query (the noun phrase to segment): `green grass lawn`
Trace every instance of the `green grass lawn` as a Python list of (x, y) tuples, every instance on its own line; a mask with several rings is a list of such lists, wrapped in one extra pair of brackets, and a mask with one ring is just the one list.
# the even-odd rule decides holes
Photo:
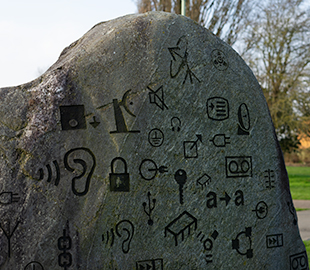
[(297, 167), (287, 166), (286, 168), (289, 176), (290, 188), (293, 200), (310, 200), (310, 167)]

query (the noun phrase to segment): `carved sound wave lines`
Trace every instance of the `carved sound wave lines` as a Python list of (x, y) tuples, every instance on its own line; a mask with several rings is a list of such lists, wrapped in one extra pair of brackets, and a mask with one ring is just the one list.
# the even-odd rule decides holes
[[(57, 187), (60, 181), (60, 171), (58, 163), (55, 159), (53, 162), (53, 163), (55, 170), (54, 170), (56, 174), (54, 185)], [(51, 166), (48, 164), (46, 165), (47, 173), (47, 182), (51, 182), (52, 181), (53, 173)], [(45, 177), (44, 169), (42, 168), (40, 168), (39, 171), (40, 176), (39, 177), (39, 181), (43, 180)]]

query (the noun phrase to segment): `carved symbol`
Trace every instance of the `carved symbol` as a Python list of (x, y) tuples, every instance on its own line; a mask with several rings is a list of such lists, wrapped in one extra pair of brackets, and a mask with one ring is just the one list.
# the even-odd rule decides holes
[(97, 126), (101, 123), (97, 121), (96, 120), (96, 116), (93, 116), (93, 121), (89, 123), (95, 128), (97, 128)]
[(211, 55), (213, 64), (218, 70), (223, 71), (227, 69), (228, 67), (228, 62), (227, 62), (225, 54), (221, 51), (217, 49), (216, 49), (212, 51)]
[(255, 210), (252, 210), (252, 212), (256, 212), (256, 216), (260, 219), (264, 219), (267, 216), (268, 212), (268, 206), (264, 201), (260, 201), (256, 206)]
[(163, 86), (161, 86), (156, 90), (155, 91), (153, 90), (148, 86), (146, 87), (152, 92), (149, 92), (149, 100), (151, 104), (154, 104), (158, 106), (161, 110), (168, 109), (164, 101), (164, 97)]
[[(91, 178), (94, 172), (96, 165), (96, 160), (94, 154), (87, 148), (82, 147), (80, 148), (76, 148), (72, 149), (65, 154), (64, 159), (64, 164), (66, 169), (71, 172), (75, 172), (81, 169), (82, 166), (83, 170), (82, 172), (79, 176), (75, 176), (72, 180), (72, 190), (74, 194), (78, 196), (82, 196), (86, 195), (89, 189)], [(88, 168), (87, 162), (81, 159), (73, 159), (74, 164), (79, 164), (78, 168), (74, 169), (69, 164), (69, 156), (75, 152), (80, 152), (78, 151), (83, 151), (83, 152), (88, 154), (90, 157), (92, 161), (91, 167), (89, 172), (87, 175), (85, 183), (84, 190), (82, 191), (78, 191), (76, 187), (77, 181), (79, 179), (85, 176), (86, 173)]]
[(207, 185), (205, 184), (210, 184), (211, 180), (211, 177), (205, 173), (206, 174), (204, 174), (199, 178), (197, 179), (196, 183), (200, 185), (201, 185), (202, 189), (205, 188), (203, 187)]
[(116, 131), (112, 131), (110, 132), (111, 134), (116, 133), (140, 133), (140, 131), (138, 130), (128, 130), (125, 120), (125, 119), (120, 106), (123, 106), (127, 113), (134, 117), (136, 117), (130, 110), (128, 107), (127, 102), (128, 97), (131, 90), (129, 90), (125, 92), (122, 98), (122, 101), (119, 102), (117, 99), (113, 99), (113, 104), (115, 120), (116, 127)]
[[(252, 229), (251, 227), (247, 227), (246, 226), (245, 231), (241, 232), (237, 235), (236, 239), (232, 240), (232, 249), (234, 249), (241, 255), (246, 255), (247, 258), (253, 258), (253, 253), (252, 244), (251, 235)], [(248, 240), (249, 245), (248, 246), (249, 248), (244, 252), (241, 251), (245, 250), (244, 245), (243, 248), (240, 248), (240, 242), (239, 237), (241, 236), (244, 235)]]
[(116, 233), (118, 237), (122, 237), (122, 235), (119, 231), (119, 226), (123, 227), (122, 231), (126, 233), (127, 234), (127, 238), (123, 241), (122, 246), (122, 250), (125, 254), (129, 252), (130, 248), (130, 244), (134, 234), (134, 225), (128, 220), (121, 220), (116, 226)]
[[(111, 228), (111, 242), (110, 247), (112, 247), (114, 243), (115, 234), (114, 233), (113, 228)], [(107, 233), (106, 245), (107, 244), (108, 244), (110, 238), (110, 234), (108, 230)], [(104, 242), (105, 238), (103, 233), (102, 236), (102, 242)]]
[(293, 215), (293, 224), (296, 225), (297, 225), (297, 216), (296, 211), (292, 203), (288, 202), (287, 203), (290, 213)]
[(181, 234), (181, 239), (184, 240), (184, 234), (187, 229), (188, 231), (188, 236), (191, 232), (191, 226), (194, 225), (194, 230), (198, 229), (197, 228), (197, 219), (186, 211), (185, 211), (175, 219), (165, 227), (165, 237), (167, 236), (167, 232), (171, 233), (174, 237), (176, 247), (178, 245), (178, 241), (177, 237)]
[[(111, 173), (109, 174), (110, 184), (110, 191), (118, 191), (129, 192), (130, 188), (130, 185), (129, 174), (127, 171), (127, 165), (126, 160), (120, 157), (117, 157), (113, 159), (111, 163)], [(115, 170), (115, 162), (119, 160), (123, 165), (124, 167), (124, 169), (122, 173), (116, 173)]]
[(198, 158), (198, 141), (202, 142), (202, 136), (196, 133), (197, 139), (196, 141), (184, 141), (183, 143), (184, 153), (184, 157), (187, 158)]
[(186, 171), (185, 171), (181, 169), (177, 170), (174, 176), (176, 182), (178, 183), (179, 187), (179, 194), (180, 204), (183, 204), (183, 187), (186, 182), (187, 178), (187, 176)]
[(152, 260), (137, 261), (136, 264), (136, 270), (163, 270), (163, 259), (150, 259)]
[[(206, 251), (211, 251), (213, 247), (213, 243), (212, 239), (209, 238), (205, 239), (205, 235), (200, 231), (196, 238), (199, 238), (201, 236), (200, 242), (203, 243), (204, 249)], [(212, 263), (212, 254), (207, 254), (206, 256), (206, 260), (207, 264), (210, 263)], [(214, 231), (211, 235), (211, 236), (215, 241), (219, 234), (216, 230), (215, 230)]]
[[(214, 192), (210, 191), (207, 195), (207, 207), (211, 209), (212, 208), (217, 208), (217, 194)], [(235, 195), (235, 199), (234, 202), (236, 206), (244, 205), (244, 198), (243, 193), (241, 190), (237, 190), (234, 195)], [(226, 205), (227, 206), (231, 199), (231, 198), (225, 191), (225, 197), (221, 197), (220, 200), (221, 201), (225, 201)]]
[[(55, 169), (54, 172), (56, 172), (56, 176), (54, 185), (57, 187), (60, 181), (60, 171), (58, 163), (55, 159), (53, 162), (53, 164)], [(52, 179), (53, 173), (51, 166), (48, 163), (46, 166), (48, 175), (47, 182), (50, 183)], [(39, 170), (40, 177), (39, 175), (39, 181), (43, 180), (44, 178), (44, 171), (41, 167)]]
[(166, 166), (160, 166), (158, 169), (157, 165), (153, 160), (149, 159), (144, 159), (141, 163), (139, 167), (139, 172), (142, 178), (148, 181), (154, 179), (158, 172), (161, 173), (169, 172), (168, 171)]
[[(121, 233), (122, 231), (125, 232), (127, 234), (126, 238), (122, 243), (122, 249), (123, 253), (128, 253), (130, 249), (131, 240), (132, 240), (134, 233), (134, 225), (128, 220), (122, 220), (116, 224), (116, 229), (115, 227), (116, 234), (118, 237), (122, 237), (123, 236), (120, 232), (119, 229), (120, 231), (119, 227), (123, 227)], [(111, 242), (110, 247), (112, 247), (115, 241), (115, 235), (112, 227), (111, 229)], [(110, 238), (109, 233), (109, 231), (107, 231), (107, 237), (106, 244), (108, 244)], [(105, 238), (103, 233), (102, 236), (102, 242), (104, 242)]]
[(273, 185), (275, 181), (274, 178), (275, 180), (275, 174), (273, 170), (267, 169), (269, 170), (265, 170), (265, 174), (264, 176), (266, 180), (265, 183), (266, 181), (266, 188), (270, 189), (276, 187)]
[(155, 128), (150, 131), (148, 135), (148, 140), (150, 144), (154, 147), (158, 147), (162, 145), (164, 140), (164, 136), (163, 132), (159, 129)]
[(174, 131), (175, 133), (175, 131), (179, 132), (181, 129), (181, 121), (178, 117), (174, 117), (171, 119), (171, 123), (172, 131)]
[(9, 192), (3, 192), (1, 193), (0, 194), (0, 204), (5, 205), (7, 205), (18, 202), (20, 198), (17, 193)]
[(231, 198), (225, 191), (225, 197), (220, 198), (221, 201), (225, 201), (226, 202), (226, 206), (227, 206), (231, 199)]
[(11, 233), (10, 228), (10, 221), (8, 221), (8, 231), (7, 231), (4, 229), (2, 224), (0, 222), (0, 227), (2, 230), (7, 239), (8, 243), (8, 256), (10, 259), (11, 255), (11, 238), (13, 235), (16, 229), (20, 222), (18, 220), (15, 226), (12, 231)]
[(243, 103), (239, 106), (238, 113), (238, 118), (239, 122), (238, 125), (238, 135), (249, 135), (250, 125), (250, 117), (247, 105), (244, 103)]
[[(151, 194), (149, 191), (147, 195), (148, 197), (148, 205), (145, 201), (143, 204), (142, 203), (144, 210), (145, 214), (149, 217), (148, 224), (149, 225), (153, 225), (153, 220), (151, 218), (151, 214), (155, 207), (156, 199), (154, 199), (152, 200), (153, 206), (151, 203)], [(145, 208), (147, 208), (147, 204), (148, 206), (148, 210)]]
[(290, 256), (290, 269), (293, 270), (305, 270), (309, 269), (308, 266), (307, 254), (305, 250), (304, 252), (303, 252), (296, 254)]
[(229, 118), (229, 104), (227, 99), (220, 97), (212, 97), (207, 100), (207, 105), (206, 103), (208, 117), (213, 120), (220, 121), (224, 120)]
[(267, 248), (269, 248), (282, 247), (283, 245), (283, 234), (275, 234), (273, 235), (267, 235), (266, 238), (266, 242)]
[(209, 140), (217, 147), (224, 147), (227, 145), (225, 144), (230, 144), (229, 140), (230, 138), (231, 137), (226, 137), (225, 134), (218, 134), (214, 136), (212, 140)]
[(34, 261), (33, 261), (29, 263), (25, 266), (24, 270), (44, 270), (43, 266), (38, 262)]
[(84, 105), (72, 105), (68, 106), (60, 106), (60, 114), (62, 130), (71, 130), (82, 129), (86, 129), (86, 123), (84, 113)]
[(249, 156), (227, 156), (229, 157), (225, 157), (226, 163), (226, 176), (227, 178), (246, 177), (252, 177), (252, 158)]
[(71, 249), (72, 241), (70, 237), (70, 236), (67, 235), (66, 229), (64, 229), (63, 232), (63, 236), (61, 236), (58, 240), (58, 249), (63, 252), (58, 256), (58, 262), (59, 266), (64, 268), (64, 270), (67, 270), (72, 264), (72, 257), (71, 253), (67, 252), (67, 251)]
[(168, 48), (172, 58), (170, 65), (170, 74), (171, 78), (175, 78), (181, 71), (185, 67), (186, 71), (185, 77), (183, 81), (183, 85), (185, 83), (188, 76), (189, 76), (191, 84), (192, 82), (193, 84), (193, 78), (195, 78), (199, 83), (200, 81), (197, 77), (191, 70), (188, 63), (187, 56), (188, 58), (187, 42), (186, 38), (187, 37), (183, 36), (178, 40), (176, 47), (172, 47)]

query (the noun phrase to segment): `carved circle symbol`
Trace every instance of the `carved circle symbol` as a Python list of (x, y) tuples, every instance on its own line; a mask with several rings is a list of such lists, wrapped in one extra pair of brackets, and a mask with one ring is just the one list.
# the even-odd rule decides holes
[(213, 244), (212, 240), (208, 238), (208, 239), (205, 240), (203, 244), (205, 250), (209, 251), (212, 250), (213, 246)]
[(255, 210), (252, 211), (255, 211), (257, 216), (259, 219), (263, 219), (267, 216), (268, 212), (268, 208), (267, 204), (263, 201), (260, 201), (256, 206)]
[(302, 256), (300, 257), (294, 258), (292, 262), (292, 269), (300, 269), (299, 266), (301, 267), (305, 267), (306, 265), (306, 261), (304, 256)]
[(162, 145), (164, 140), (164, 135), (162, 131), (156, 128), (150, 131), (148, 135), (148, 140), (150, 144), (154, 147), (158, 147)]
[(155, 178), (156, 175), (158, 170), (156, 163), (152, 160), (150, 159), (146, 159), (142, 161), (139, 167), (139, 172), (142, 178), (148, 181), (149, 181)]
[(76, 119), (71, 119), (70, 121), (69, 119), (69, 124), (72, 128), (77, 127), (79, 123), (78, 122)]
[(237, 173), (238, 171), (238, 163), (235, 161), (231, 161), (229, 164), (229, 171), (232, 173)]
[(241, 163), (241, 169), (242, 173), (245, 173), (249, 170), (250, 166), (249, 162), (247, 160), (243, 160)]
[(24, 270), (34, 270), (32, 269), (39, 270), (44, 270), (43, 266), (38, 262), (34, 261), (33, 261), (29, 263), (25, 266)]

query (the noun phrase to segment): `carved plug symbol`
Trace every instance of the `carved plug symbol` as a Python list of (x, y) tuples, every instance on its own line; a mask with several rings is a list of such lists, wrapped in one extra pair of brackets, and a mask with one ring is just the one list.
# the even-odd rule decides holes
[(152, 207), (150, 196), (151, 198), (151, 194), (149, 191), (147, 195), (148, 197), (148, 211), (146, 210), (147, 206), (147, 204), (145, 201), (143, 204), (144, 211), (149, 218), (148, 223), (149, 225), (153, 225), (153, 220), (151, 218), (151, 214), (155, 207), (156, 199), (153, 199), (152, 201), (153, 205)]
[(209, 140), (217, 147), (224, 147), (227, 145), (225, 144), (230, 144), (229, 139), (230, 141), (230, 137), (226, 137), (225, 134), (218, 134), (214, 136), (212, 140)]

